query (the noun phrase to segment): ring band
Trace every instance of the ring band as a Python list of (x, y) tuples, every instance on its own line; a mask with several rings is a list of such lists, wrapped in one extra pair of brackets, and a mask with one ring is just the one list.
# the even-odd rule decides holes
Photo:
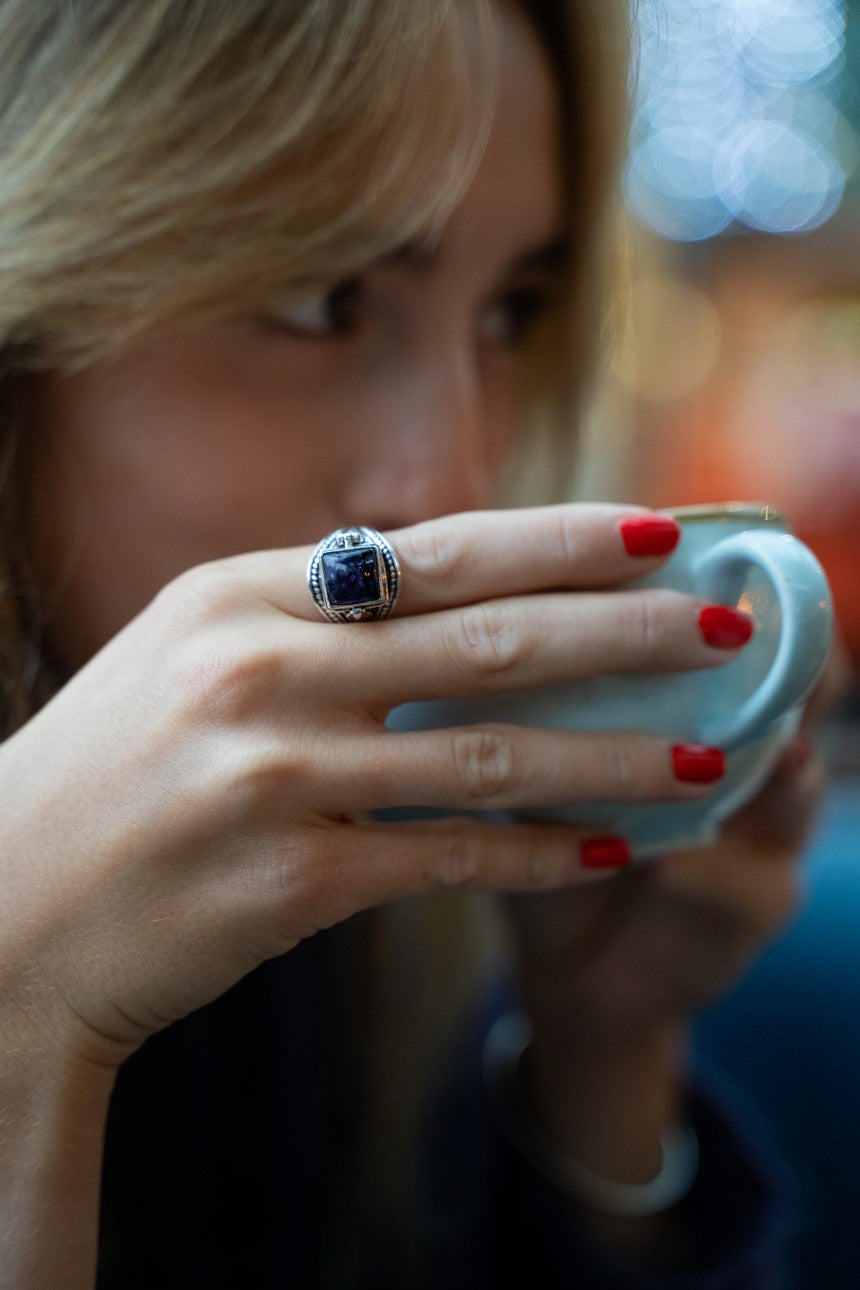
[(370, 621), (386, 618), (390, 613), (399, 594), (401, 579), (400, 567), (392, 547), (375, 529), (365, 526), (337, 529), (323, 539), (314, 550), (307, 567), (307, 581), (313, 599), (323, 616), (334, 622)]

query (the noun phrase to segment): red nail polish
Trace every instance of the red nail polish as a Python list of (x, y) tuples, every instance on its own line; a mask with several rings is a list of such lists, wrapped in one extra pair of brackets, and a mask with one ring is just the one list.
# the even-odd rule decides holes
[(629, 863), (631, 857), (630, 846), (624, 838), (613, 836), (585, 839), (581, 845), (581, 859), (583, 867), (593, 869), (614, 868), (621, 867)]
[(677, 779), (683, 782), (703, 784), (712, 783), (720, 779), (725, 773), (725, 755), (720, 748), (697, 744), (679, 744), (672, 747), (671, 756), (673, 770)]
[(714, 647), (728, 649), (737, 648), (747, 643), (753, 634), (754, 627), (752, 618), (747, 614), (727, 606), (713, 605), (703, 609), (699, 616), (699, 627), (707, 644)]
[(668, 516), (647, 514), (628, 517), (619, 522), (619, 530), (628, 555), (640, 557), (667, 555), (677, 546), (681, 532), (680, 527), (676, 521)]

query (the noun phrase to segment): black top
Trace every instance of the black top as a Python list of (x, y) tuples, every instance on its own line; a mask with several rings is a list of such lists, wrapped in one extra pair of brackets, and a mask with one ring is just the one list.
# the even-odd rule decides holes
[[(399, 1260), (397, 1242), (381, 1232), (351, 1232), (346, 1205), (333, 1209), (331, 1188), (351, 1130), (351, 1112), (331, 1079), (323, 996), (327, 936), (322, 934), (257, 970), (214, 1003), (150, 1039), (120, 1070), (107, 1127), (98, 1290), (391, 1290), (406, 1290), (420, 1283)], [(429, 1127), (426, 1156), (427, 1240), (420, 1285), (449, 1290), (538, 1286), (542, 1290), (657, 1290), (761, 1290), (773, 1271), (776, 1216), (769, 1183), (725, 1115), (698, 1094), (692, 1101), (701, 1150), (700, 1176), (688, 1203), (704, 1216), (701, 1267), (670, 1280), (648, 1277), (617, 1263), (579, 1231), (568, 1202), (531, 1172), (508, 1145), (485, 1101), (479, 1072), (484, 1026), (476, 1026), (458, 1050), (452, 1079)]]

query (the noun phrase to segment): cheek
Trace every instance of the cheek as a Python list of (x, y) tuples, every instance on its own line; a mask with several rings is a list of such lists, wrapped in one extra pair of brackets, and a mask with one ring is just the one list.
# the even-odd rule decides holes
[(513, 446), (516, 430), (523, 414), (523, 377), (522, 356), (512, 352), (497, 352), (483, 360), (483, 427), (487, 459), (492, 469), (499, 473)]
[[(154, 548), (173, 546), (178, 561), (184, 548), (189, 563), (225, 553), (256, 541), (256, 531), (277, 506), (284, 513), (286, 504), (307, 492), (307, 471), (302, 467), (318, 437), (308, 429), (309, 408), (286, 400), (282, 392), (241, 381), (228, 362), (221, 364), (187, 350), (174, 362), (154, 368), (142, 357), (113, 371), (89, 373), (68, 391), (62, 415), (52, 417), (54, 455), (64, 460), (64, 475), (75, 482), (62, 509), (76, 511), (81, 525), (129, 543), (143, 530)], [(254, 534), (242, 534), (246, 525), (254, 525)]]
[[(308, 473), (304, 466), (312, 452), (313, 437), (306, 433), (307, 418), (303, 407), (281, 405), (277, 409), (241, 395), (239, 391), (223, 385), (191, 406), (180, 404), (166, 410), (163, 426), (156, 429), (145, 448), (128, 463), (134, 482), (144, 495), (158, 500), (160, 525), (170, 522), (181, 531), (198, 534), (207, 544), (229, 549), (260, 543), (253, 533), (266, 533), (272, 515), (280, 508), (283, 522), (275, 532), (282, 540), (284, 507), (306, 498)], [(269, 532), (268, 540), (273, 543), (276, 536)]]
[(305, 433), (307, 409), (242, 389), (227, 369), (220, 372), (188, 355), (179, 380), (163, 366), (157, 373), (143, 362), (93, 370), (72, 378), (46, 380), (33, 400), (31, 447), (26, 459), (27, 544), (38, 583), (51, 594), (56, 651), (72, 665), (80, 664), (147, 603), (165, 583), (190, 566), (240, 551), (305, 542), (323, 526), (308, 517), (316, 505), (310, 459), (319, 435)]

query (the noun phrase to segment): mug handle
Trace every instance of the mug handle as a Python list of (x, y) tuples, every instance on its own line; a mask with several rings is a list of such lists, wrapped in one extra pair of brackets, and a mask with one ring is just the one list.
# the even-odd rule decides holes
[(694, 569), (695, 586), (718, 603), (735, 604), (744, 585), (746, 570), (754, 564), (766, 575), (776, 593), (781, 619), (780, 637), (773, 663), (761, 684), (733, 714), (718, 718), (703, 734), (707, 740), (728, 749), (764, 733), (771, 724), (805, 697), (819, 676), (828, 655), (832, 635), (833, 617), (831, 593), (823, 568), (808, 547), (789, 533), (764, 530), (750, 530), (727, 537), (700, 558)]

